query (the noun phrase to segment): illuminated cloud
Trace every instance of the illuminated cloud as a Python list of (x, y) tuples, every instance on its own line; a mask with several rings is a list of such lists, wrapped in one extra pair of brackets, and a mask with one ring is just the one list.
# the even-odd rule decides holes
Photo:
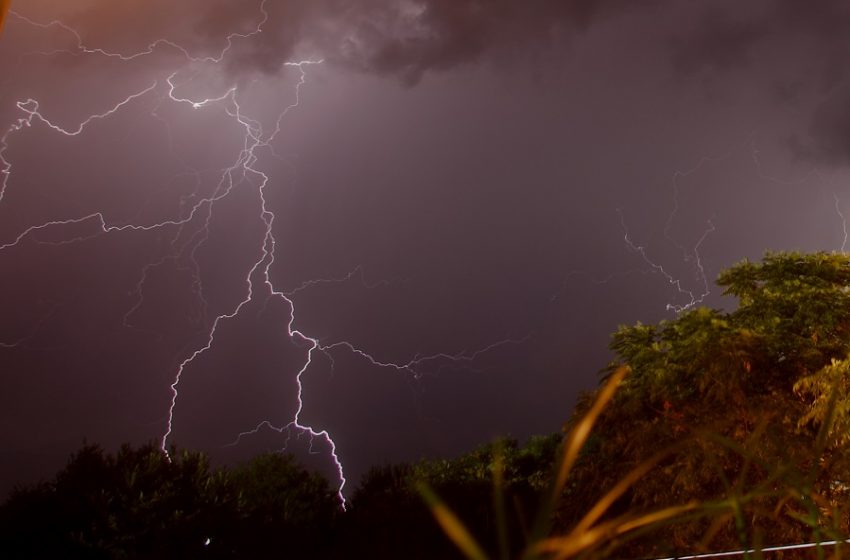
[[(623, 0), (534, 0), (523, 2), (508, 0), (290, 0), (261, 3), (256, 0), (189, 0), (181, 2), (166, 0), (132, 0), (121, 2), (97, 0), (70, 19), (82, 31), (85, 43), (127, 53), (143, 49), (153, 36), (180, 43), (197, 56), (208, 56), (225, 48), (224, 37), (234, 33), (251, 33), (261, 21), (263, 32), (252, 41), (237, 44), (227, 64), (234, 71), (277, 72), (282, 61), (295, 57), (321, 57), (331, 62), (366, 72), (396, 76), (408, 83), (414, 83), (429, 71), (445, 70), (492, 56), (501, 56), (510, 51), (560, 41), (600, 20), (636, 7), (634, 2)], [(643, 2), (640, 9), (652, 10), (659, 2)], [(264, 21), (263, 10), (268, 11), (268, 20)]]

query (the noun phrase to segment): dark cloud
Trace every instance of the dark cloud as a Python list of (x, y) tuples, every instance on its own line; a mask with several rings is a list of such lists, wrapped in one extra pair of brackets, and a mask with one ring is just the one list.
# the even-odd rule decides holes
[(819, 57), (820, 61), (826, 63), (845, 54), (850, 43), (846, 30), (850, 20), (850, 5), (836, 0), (813, 3), (803, 3), (790, 0), (761, 0), (742, 6), (734, 2), (710, 2), (704, 9), (694, 8), (689, 26), (674, 35), (671, 52), (675, 67), (680, 71), (691, 73), (710, 68), (722, 70), (748, 66), (756, 62), (751, 56), (754, 48), (771, 42), (792, 43)]
[[(635, 3), (622, 0), (582, 0), (567, 2), (556, 0), (535, 0), (524, 2), (500, 0), (292, 0), (259, 2), (255, 0), (223, 1), (190, 0), (183, 2), (134, 0), (119, 3), (99, 0), (76, 14), (75, 23), (84, 30), (85, 43), (128, 53), (146, 48), (153, 36), (182, 44), (195, 56), (214, 56), (227, 46), (227, 35), (251, 33), (263, 20), (263, 31), (246, 42), (235, 38), (227, 64), (234, 71), (258, 71), (270, 73), (280, 68), (281, 63), (296, 56), (322, 57), (330, 61), (365, 72), (397, 76), (409, 83), (414, 83), (428, 71), (443, 70), (515, 49), (558, 41), (601, 20), (635, 7)], [(644, 10), (659, 3), (641, 3)]]
[(557, 41), (574, 31), (583, 29), (597, 21), (626, 9), (634, 4), (615, 0), (584, 0), (576, 2), (563, 2), (555, 0), (537, 0), (529, 2), (515, 2), (511, 0), (425, 0), (417, 2), (395, 2), (375, 5), (376, 11), (355, 14), (350, 34), (334, 54), (344, 62), (370, 72), (398, 75), (413, 83), (429, 70), (443, 70), (493, 54), (504, 53), (507, 49)]
[[(0, 120), (5, 128), (23, 116), (15, 101), (37, 98), (46, 116), (70, 128), (156, 82), (159, 86), (70, 138), (37, 121), (9, 135), (4, 157), (15, 167), (0, 205), (0, 245), (38, 224), (101, 212), (110, 224), (151, 224), (184, 216), (190, 204), (217, 191), (222, 169), (242, 160), (245, 130), (232, 118), (232, 99), (199, 110), (167, 99), (164, 77), (178, 70), (178, 94), (194, 99), (219, 96), (237, 81), (242, 114), (269, 129), (296, 97), (299, 72), (280, 68), (285, 60), (325, 57), (329, 64), (308, 67), (297, 110), (287, 112), (274, 145), (257, 150), (278, 245), (269, 276), (278, 290), (295, 290), (295, 328), (329, 345), (345, 340), (383, 360), (405, 363), (415, 356), (476, 351), (509, 339), (471, 361), (429, 360), (420, 379), (392, 368), (381, 368), (343, 347), (316, 353), (304, 377), (303, 421), (332, 434), (352, 485), (370, 464), (461, 452), (497, 434), (525, 435), (559, 429), (578, 391), (593, 386), (597, 370), (610, 359), (605, 346), (617, 324), (657, 320), (669, 303), (686, 304), (688, 295), (658, 271), (661, 266), (688, 291), (704, 290), (698, 264), (710, 280), (720, 268), (766, 249), (842, 248), (848, 194), (789, 156), (784, 140), (798, 132), (797, 156), (840, 164), (850, 161), (850, 97), (845, 81), (848, 11), (840, 2), (607, 0), (268, 0), (264, 31), (246, 38), (264, 18), (258, 0), (29, 0), (14, 4), (21, 13), (41, 23), (58, 17), (80, 31), (84, 45), (130, 55), (162, 39), (184, 46), (193, 57), (218, 56), (233, 41), (220, 65), (188, 64), (178, 49), (164, 45), (133, 61), (76, 52), (70, 31), (9, 19), (0, 46)], [(208, 343), (214, 316), (232, 313), (246, 295), (246, 276), (259, 258), (266, 226), (254, 175), (184, 226), (100, 234), (96, 220), (39, 230), (0, 255), (0, 372), (7, 373), (0, 396), (0, 494), (13, 482), (50, 473), (84, 437), (110, 445), (164, 435), (178, 365)], [(222, 449), (264, 419), (284, 426), (296, 411), (295, 381), (308, 346), (285, 333), (292, 310), (257, 279), (255, 297), (234, 319), (221, 320), (213, 346), (184, 370), (172, 441), (236, 458), (288, 442), (303, 458), (329, 460), (323, 441), (272, 431)], [(714, 291), (704, 303), (725, 305)]]
[(671, 56), (675, 70), (683, 74), (691, 74), (708, 70), (723, 70), (750, 65), (750, 49), (769, 34), (769, 28), (763, 21), (743, 20), (733, 14), (715, 7), (701, 17), (698, 27), (690, 33), (674, 35)]
[(846, 85), (832, 91), (828, 98), (818, 105), (813, 112), (808, 132), (808, 138), (794, 138), (792, 144), (798, 156), (833, 164), (845, 164), (850, 163), (850, 90)]
[(712, 3), (702, 10), (696, 10), (689, 24), (676, 34), (672, 42), (671, 57), (675, 70), (682, 76), (706, 75), (715, 77), (726, 83), (734, 83), (724, 73), (739, 73), (738, 84), (748, 82), (764, 88), (764, 95), (771, 95), (808, 116), (808, 125), (791, 139), (792, 148), (798, 156), (817, 162), (833, 163), (850, 161), (850, 124), (846, 107), (847, 60), (850, 55), (850, 4), (837, 0), (818, 2), (798, 2), (791, 0), (765, 0), (741, 6), (736, 3)]

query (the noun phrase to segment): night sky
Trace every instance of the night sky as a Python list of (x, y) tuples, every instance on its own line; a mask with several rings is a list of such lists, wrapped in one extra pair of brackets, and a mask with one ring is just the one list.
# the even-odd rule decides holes
[(768, 250), (840, 251), (848, 247), (844, 215), (850, 216), (850, 6), (843, 1), (412, 0), (16, 0), (0, 36), (0, 448), (0, 491), (53, 474), (85, 439), (108, 447), (153, 440), (207, 451), (218, 461), (236, 461), (268, 449), (286, 449), (339, 484), (335, 457), (343, 464), (349, 494), (370, 464), (458, 454), (499, 435), (526, 436), (560, 430), (580, 392), (596, 387), (599, 371), (611, 359), (607, 341), (619, 324), (659, 321), (694, 305), (729, 306), (712, 283), (720, 269)]

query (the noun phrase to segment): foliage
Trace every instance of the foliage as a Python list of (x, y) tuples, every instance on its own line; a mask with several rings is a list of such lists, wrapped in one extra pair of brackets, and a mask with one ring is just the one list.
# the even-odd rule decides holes
[(540, 491), (547, 487), (560, 438), (558, 434), (532, 437), (522, 446), (516, 439), (501, 439), (453, 459), (426, 460), (411, 464), (387, 465), (373, 468), (364, 477), (351, 499), (351, 507), (344, 517), (340, 542), (345, 544), (338, 557), (399, 558), (399, 550), (404, 550), (404, 558), (453, 558), (459, 556), (452, 544), (444, 539), (433, 521), (419, 490), (423, 484), (435, 489), (453, 511), (469, 521), (472, 529), (484, 544), (484, 549), (492, 552), (498, 548), (500, 523), (494, 507), (492, 478), (497, 457), (503, 467), (502, 490), (512, 507), (504, 516), (508, 526), (505, 537), (516, 549), (524, 540), (524, 522), (537, 507)]
[(135, 449), (125, 444), (114, 456), (91, 444), (75, 453), (53, 481), (15, 490), (0, 510), (0, 550), (10, 558), (218, 558), (279, 556), (280, 538), (285, 537), (287, 550), (303, 551), (315, 547), (315, 539), (332, 521), (338, 508), (325, 480), (298, 467), (291, 457), (278, 454), (262, 455), (235, 469), (211, 469), (207, 458), (202, 453), (171, 450), (170, 458), (152, 444)]
[(238, 546), (239, 556), (247, 558), (280, 557), (282, 551), (297, 557), (317, 557), (324, 545), (328, 543), (339, 508), (338, 497), (321, 475), (307, 471), (298, 465), (291, 456), (277, 453), (269, 453), (260, 455), (228, 472), (231, 483), (238, 492), (237, 509), (239, 521)]
[(309, 558), (494, 558), (645, 557), (847, 538), (850, 517), (850, 256), (831, 254), (768, 253), (760, 263), (743, 262), (722, 273), (717, 283), (740, 302), (734, 311), (697, 308), (657, 324), (620, 327), (610, 344), (618, 359), (603, 371), (604, 386), (582, 398), (562, 435), (533, 438), (523, 445), (512, 439), (499, 440), (456, 458), (375, 467), (366, 475), (343, 513), (326, 481), (282, 454), (267, 454), (234, 468), (212, 469), (204, 454), (172, 451), (169, 459), (153, 445), (121, 448), (114, 456), (95, 446), (84, 446), (52, 481), (14, 491), (0, 510), (0, 549), (7, 558), (258, 558), (286, 555)]
[[(569, 423), (558, 469), (522, 559), (608, 556), (647, 557), (750, 548), (834, 539), (842, 544), (848, 533), (850, 391), (847, 374), (850, 369), (850, 262), (846, 255), (824, 254), (768, 253), (761, 263), (742, 262), (721, 274), (717, 283), (740, 302), (732, 312), (698, 308), (657, 324), (620, 327), (610, 345), (619, 358), (605, 372), (606, 385), (583, 397)], [(478, 543), (467, 517), (456, 515), (429, 486), (422, 489), (437, 522), (466, 558), (478, 560), (491, 557)], [(511, 552), (501, 547), (500, 556), (507, 559)], [(823, 548), (815, 548), (819, 558), (825, 557)]]
[[(584, 415), (575, 422), (563, 442), (559, 461), (551, 479), (549, 491), (542, 501), (536, 525), (526, 537), (526, 544), (514, 554), (524, 559), (551, 558), (557, 560), (592, 554), (621, 535), (630, 536), (640, 529), (657, 527), (683, 515), (696, 511), (699, 505), (696, 501), (643, 514), (628, 512), (610, 519), (603, 519), (613, 504), (640, 478), (655, 466), (663, 455), (658, 455), (645, 461), (626, 475), (597, 501), (570, 530), (562, 534), (551, 534), (552, 515), (595, 423), (605, 407), (611, 400), (618, 386), (628, 372), (628, 368), (620, 367), (613, 374)], [(447, 536), (468, 560), (486, 560), (490, 557), (473, 535), (469, 528), (426, 483), (420, 483), (420, 491), (428, 504), (434, 517)], [(504, 509), (503, 496), (504, 462), (497, 456), (493, 465), (494, 508), (497, 512)], [(513, 555), (505, 538), (500, 538), (499, 555), (503, 560)], [(505, 534), (508, 527), (503, 516), (497, 516), (501, 535)]]
[[(502, 460), (506, 493), (521, 512), (534, 511), (538, 492), (547, 483), (559, 437), (532, 437), (524, 446), (508, 438), (479, 448), (458, 458), (376, 467), (366, 475), (343, 513), (336, 494), (325, 479), (300, 467), (291, 456), (271, 452), (231, 468), (212, 469), (205, 454), (171, 450), (170, 459), (152, 443), (135, 449), (125, 445), (113, 455), (94, 445), (87, 445), (72, 455), (66, 467), (49, 482), (15, 490), (0, 509), (0, 548), (3, 558), (279, 558), (398, 558), (402, 549), (406, 558), (455, 558), (453, 545), (442, 537), (416, 487), (426, 480), (465, 515), (479, 516), (474, 528), (489, 537), (490, 550), (496, 547), (496, 525), (492, 512), (491, 468), (496, 456)], [(509, 516), (514, 537), (521, 534), (518, 513)]]
[[(658, 324), (619, 328), (610, 345), (620, 359), (608, 368), (609, 374), (623, 363), (633, 370), (601, 417), (558, 510), (558, 527), (568, 529), (608, 488), (660, 449), (669, 448), (671, 455), (629, 488), (609, 515), (673, 506), (694, 499), (717, 507), (711, 519), (694, 519), (665, 530), (665, 539), (648, 538), (625, 549), (635, 554), (679, 553), (701, 547), (715, 550), (753, 544), (798, 542), (811, 537), (813, 528), (846, 533), (848, 518), (843, 508), (849, 488), (843, 481), (850, 480), (848, 433), (850, 426), (850, 391), (847, 374), (850, 363), (850, 259), (844, 254), (768, 253), (760, 263), (743, 262), (722, 273), (717, 281), (726, 294), (739, 298), (738, 308), (729, 313), (700, 307)], [(573, 424), (590, 408), (591, 394), (578, 405)]]

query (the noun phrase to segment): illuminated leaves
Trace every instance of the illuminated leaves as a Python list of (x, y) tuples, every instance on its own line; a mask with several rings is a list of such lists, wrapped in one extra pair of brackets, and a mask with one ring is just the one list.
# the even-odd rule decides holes
[(811, 375), (802, 378), (795, 383), (794, 390), (810, 403), (810, 409), (797, 421), (800, 428), (809, 425), (817, 429), (830, 420), (831, 424), (828, 435), (831, 444), (837, 446), (844, 446), (850, 443), (850, 359), (839, 360), (833, 359), (831, 363)]
[[(733, 547), (759, 534), (773, 542), (802, 538), (810, 528), (832, 523), (842, 517), (806, 505), (820, 500), (833, 505), (846, 488), (834, 481), (850, 479), (850, 360), (850, 258), (844, 254), (768, 253), (761, 262), (741, 262), (721, 274), (717, 282), (740, 301), (736, 310), (696, 309), (655, 325), (639, 324), (617, 330), (610, 345), (619, 359), (607, 371), (625, 363), (633, 370), (599, 420), (593, 439), (576, 467), (576, 479), (559, 511), (559, 524), (566, 529), (602, 495), (586, 487), (608, 488), (662, 447), (679, 443), (678, 451), (631, 487), (609, 514), (675, 506), (692, 498), (736, 505), (736, 513), (723, 522), (715, 520), (709, 540), (716, 547)], [(708, 527), (695, 521), (671, 529), (672, 540), (683, 544), (699, 540)], [(588, 410), (590, 400), (585, 398), (576, 417)]]

